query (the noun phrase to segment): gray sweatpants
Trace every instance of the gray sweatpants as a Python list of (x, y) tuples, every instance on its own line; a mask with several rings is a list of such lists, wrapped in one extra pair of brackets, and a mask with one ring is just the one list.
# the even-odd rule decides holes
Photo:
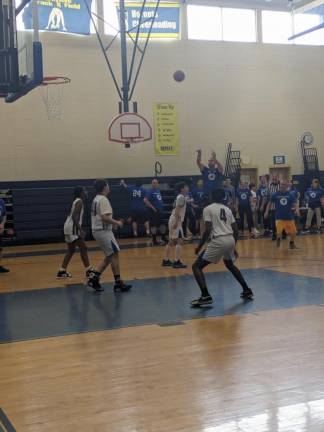
[(316, 215), (316, 220), (317, 228), (320, 229), (321, 227), (321, 209), (319, 206), (318, 208), (312, 209), (313, 208), (308, 208), (307, 218), (306, 225), (306, 229), (309, 229), (311, 226), (312, 220), (315, 213)]

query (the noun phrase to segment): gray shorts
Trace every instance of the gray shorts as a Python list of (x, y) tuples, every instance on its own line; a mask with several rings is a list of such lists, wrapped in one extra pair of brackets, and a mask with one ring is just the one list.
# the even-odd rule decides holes
[(215, 238), (211, 240), (203, 254), (202, 257), (205, 261), (212, 263), (218, 263), (221, 259), (235, 261), (235, 241), (233, 235), (227, 235), (225, 236), (220, 236)]
[(116, 253), (120, 250), (119, 246), (112, 231), (102, 230), (98, 231), (93, 231), (93, 236), (95, 239), (98, 245), (102, 250), (105, 254), (108, 257)]

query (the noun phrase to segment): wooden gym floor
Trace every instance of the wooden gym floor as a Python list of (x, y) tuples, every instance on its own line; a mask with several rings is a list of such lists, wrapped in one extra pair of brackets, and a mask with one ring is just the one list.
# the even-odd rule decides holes
[[(100, 295), (90, 292), (84, 285), (83, 274), (78, 255), (74, 257), (70, 270), (75, 277), (67, 284), (54, 278), (63, 256), (64, 244), (7, 248), (4, 263), (12, 272), (0, 276), (0, 432), (84, 432), (324, 432), (324, 236), (305, 236), (298, 239), (299, 251), (288, 251), (286, 240), (278, 251), (271, 240), (244, 240), (239, 243), (240, 259), (238, 263), (255, 294), (255, 302), (243, 303), (239, 297), (240, 288), (222, 266), (209, 266), (207, 279), (216, 304), (211, 308), (189, 309), (189, 301), (200, 295), (189, 270), (174, 270), (160, 267), (164, 249), (147, 247), (143, 239), (136, 242), (124, 241), (121, 256), (123, 278), (133, 282), (133, 292), (122, 294), (112, 293), (112, 277), (109, 269), (103, 279), (106, 290)], [(185, 245), (183, 261), (190, 264), (194, 261), (193, 245)], [(91, 261), (94, 265), (102, 257), (93, 244), (89, 244)]]

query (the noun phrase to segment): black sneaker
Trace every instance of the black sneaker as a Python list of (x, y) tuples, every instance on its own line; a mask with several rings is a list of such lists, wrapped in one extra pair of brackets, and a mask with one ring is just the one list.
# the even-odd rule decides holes
[(101, 285), (98, 279), (90, 278), (87, 283), (88, 286), (98, 292), (104, 291), (104, 289)]
[(10, 272), (10, 270), (2, 266), (0, 266), (0, 273), (6, 273)]
[(162, 246), (166, 244), (164, 241), (160, 240), (161, 241), (154, 241), (152, 242), (152, 246)]
[(129, 284), (125, 284), (124, 282), (118, 282), (114, 284), (114, 292), (120, 291), (123, 292), (128, 292), (132, 287), (133, 286)]
[(187, 265), (183, 264), (179, 259), (179, 261), (175, 261), (172, 266), (175, 269), (182, 269), (187, 268)]
[(211, 296), (210, 295), (208, 296), (201, 296), (199, 299), (195, 300), (192, 301), (191, 304), (192, 307), (201, 307), (199, 306), (209, 305), (213, 303), (213, 300)]
[(95, 268), (91, 268), (87, 270), (86, 271), (86, 278), (87, 278), (89, 279), (93, 274), (95, 270), (93, 269)]
[(290, 250), (294, 250), (299, 249), (294, 242), (290, 242), (289, 244), (289, 248)]
[(281, 243), (281, 239), (279, 238), (277, 238), (276, 245), (278, 248), (280, 247)]
[(243, 290), (241, 294), (240, 295), (241, 298), (245, 300), (252, 300), (254, 299), (254, 295), (251, 289), (249, 288), (244, 290)]
[(65, 270), (63, 271), (64, 270), (60, 271), (59, 271), (56, 276), (56, 279), (67, 279), (72, 278), (72, 275), (70, 274)]
[(162, 264), (163, 267), (171, 267), (173, 266), (173, 262), (172, 261), (163, 259)]
[(310, 229), (306, 229), (302, 231), (302, 234), (310, 234)]

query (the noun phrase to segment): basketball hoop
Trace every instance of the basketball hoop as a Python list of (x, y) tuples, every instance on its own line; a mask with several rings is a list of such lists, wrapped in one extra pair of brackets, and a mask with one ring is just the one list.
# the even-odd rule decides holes
[(143, 117), (136, 113), (128, 113), (123, 113), (114, 118), (109, 127), (108, 132), (108, 136), (110, 141), (114, 142), (123, 143), (125, 149), (132, 149), (135, 144), (141, 143), (152, 139), (152, 129), (148, 121)]
[(47, 115), (49, 120), (58, 120), (62, 119), (63, 115), (63, 106), (64, 86), (72, 81), (66, 77), (51, 76), (49, 77), (45, 77), (43, 81), (43, 100), (46, 107)]

